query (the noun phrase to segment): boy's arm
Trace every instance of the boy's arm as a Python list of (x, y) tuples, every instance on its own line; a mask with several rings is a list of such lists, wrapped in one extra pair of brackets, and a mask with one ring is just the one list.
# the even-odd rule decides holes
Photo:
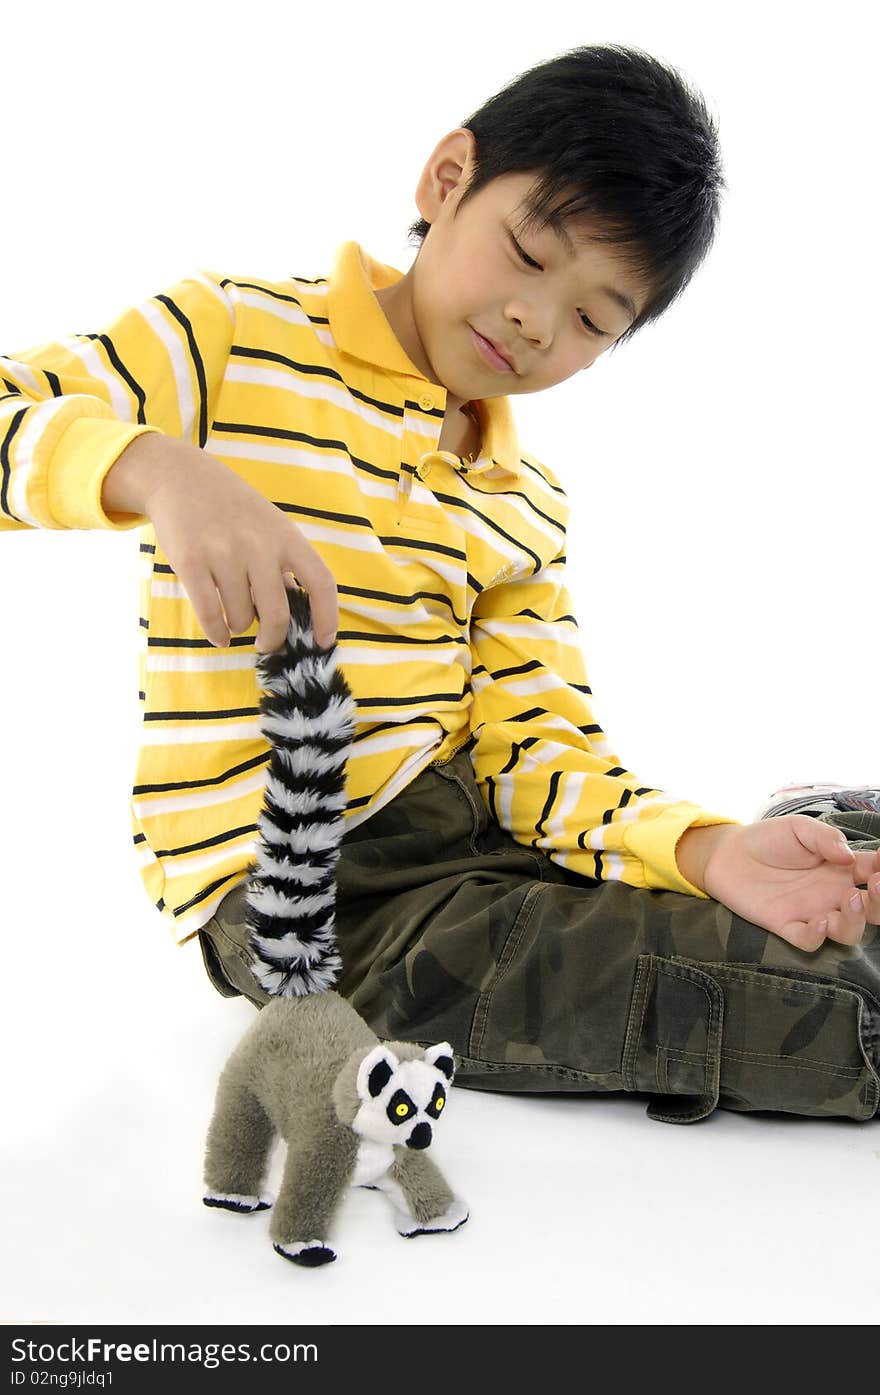
[(472, 728), (477, 738), (471, 753), (477, 780), (489, 808), (514, 837), (584, 875), (650, 889), (672, 889), (716, 900), (744, 919), (811, 953), (828, 938), (843, 944), (858, 944), (867, 924), (880, 925), (880, 852), (849, 849), (842, 831), (804, 815), (789, 815), (746, 825), (641, 785), (612, 752), (595, 718), (560, 557), (530, 579), (484, 590), (475, 605), (471, 628), (474, 655)]
[(686, 873), (700, 877), (704, 863), (702, 842), (683, 839), (687, 830), (737, 825), (738, 821), (646, 785), (624, 767), (595, 718), (578, 631), (564, 577), (563, 552), (532, 577), (485, 589), (475, 604), (470, 631), (474, 666), (472, 728), (476, 739), (471, 751), (476, 778), (490, 811), (517, 840), (537, 848), (577, 873), (602, 880), (619, 880), (640, 888), (676, 890), (705, 898), (706, 891)]
[(707, 861), (714, 850), (736, 825), (727, 823), (710, 826), (692, 826), (686, 829), (676, 845), (675, 852), (676, 863), (681, 874), (690, 884), (706, 892), (705, 873)]
[(106, 477), (123, 452), (141, 435), (163, 433), (204, 448), (232, 343), (235, 312), (233, 293), (214, 274), (203, 271), (121, 313), (101, 332), (79, 335), (0, 357), (0, 531), (26, 528), (126, 530), (149, 522), (141, 512), (109, 511), (102, 494)]

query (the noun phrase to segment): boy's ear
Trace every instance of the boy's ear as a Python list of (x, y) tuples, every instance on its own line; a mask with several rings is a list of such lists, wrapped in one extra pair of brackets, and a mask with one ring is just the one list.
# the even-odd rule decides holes
[(449, 1082), (453, 1080), (455, 1070), (453, 1049), (449, 1043), (441, 1042), (430, 1047), (425, 1052), (424, 1059), (427, 1064), (432, 1065), (443, 1072)]
[(399, 1064), (398, 1058), (384, 1044), (379, 1043), (366, 1054), (360, 1064), (357, 1076), (356, 1087), (359, 1098), (365, 1102), (376, 1098), (383, 1090)]

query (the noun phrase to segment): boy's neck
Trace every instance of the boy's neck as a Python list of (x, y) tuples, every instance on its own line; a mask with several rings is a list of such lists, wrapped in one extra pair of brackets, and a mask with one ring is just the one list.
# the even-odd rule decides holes
[(406, 273), (400, 280), (390, 286), (374, 289), (374, 294), (393, 333), (411, 361), (426, 378), (433, 381), (431, 369), (416, 327), (411, 294), (410, 273)]
[[(410, 272), (391, 286), (375, 289), (374, 294), (396, 338), (416, 368), (430, 381), (434, 381), (433, 371), (428, 361), (416, 327), (412, 306)], [(462, 455), (474, 454), (479, 450), (481, 433), (478, 414), (468, 401), (459, 398), (447, 390), (445, 416), (438, 449), (447, 449)]]
[(478, 412), (473, 404), (465, 403), (457, 409), (450, 407), (450, 400), (448, 397), (441, 433), (437, 443), (437, 450), (450, 452), (464, 459), (476, 459), (482, 449), (482, 429)]

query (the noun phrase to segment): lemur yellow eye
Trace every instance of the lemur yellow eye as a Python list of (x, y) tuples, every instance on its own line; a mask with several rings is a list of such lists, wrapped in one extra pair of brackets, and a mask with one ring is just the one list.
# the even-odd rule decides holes
[(445, 1096), (442, 1088), (438, 1082), (435, 1086), (431, 1101), (426, 1107), (426, 1111), (432, 1118), (437, 1119), (445, 1104)]
[(398, 1117), (405, 1117), (409, 1113), (409, 1109), (408, 1105), (404, 1103), (397, 1104), (396, 1111), (395, 1111)]

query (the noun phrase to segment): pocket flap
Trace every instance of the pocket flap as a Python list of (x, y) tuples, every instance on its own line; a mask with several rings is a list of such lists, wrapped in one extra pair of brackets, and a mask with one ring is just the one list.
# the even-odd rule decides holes
[(647, 1107), (649, 1117), (667, 1122), (688, 1123), (707, 1117), (717, 1106), (720, 1089), (721, 1048), (724, 999), (722, 989), (712, 977), (691, 961), (648, 954), (639, 956), (624, 1045), (623, 1074), (625, 1089), (661, 1095)]

